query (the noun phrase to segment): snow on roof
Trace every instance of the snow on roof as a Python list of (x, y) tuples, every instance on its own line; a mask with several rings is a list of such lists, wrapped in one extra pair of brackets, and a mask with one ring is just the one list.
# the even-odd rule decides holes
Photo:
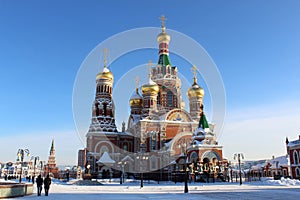
[(108, 153), (108, 152), (105, 151), (101, 157), (96, 163), (98, 164), (102, 163), (100, 164), (113, 164), (116, 162), (112, 159), (111, 158)]
[(278, 163), (279, 168), (281, 166), (286, 166), (288, 165), (288, 161), (287, 156), (279, 156), (281, 157), (277, 157), (271, 160), (270, 161), (270, 165), (271, 163), (273, 168), (274, 166), (276, 169), (276, 165), (277, 161)]
[(293, 140), (295, 141), (290, 141), (288, 144), (289, 147), (296, 146), (296, 145), (300, 145), (300, 140)]

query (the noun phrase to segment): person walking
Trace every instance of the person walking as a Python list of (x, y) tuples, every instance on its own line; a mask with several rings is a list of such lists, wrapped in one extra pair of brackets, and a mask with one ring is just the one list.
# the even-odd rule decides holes
[(37, 188), (37, 192), (38, 196), (41, 196), (42, 187), (43, 183), (43, 177), (42, 179), (41, 175), (39, 175), (36, 180)]
[(49, 189), (51, 184), (51, 178), (49, 177), (49, 173), (44, 180), (44, 186), (45, 192), (45, 196), (48, 196)]

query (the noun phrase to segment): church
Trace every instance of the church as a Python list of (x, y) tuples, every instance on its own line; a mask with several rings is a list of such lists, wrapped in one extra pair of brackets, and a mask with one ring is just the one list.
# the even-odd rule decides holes
[[(128, 101), (130, 108), (130, 112), (127, 125), (123, 121), (121, 133), (118, 131), (115, 122), (115, 111), (114, 100), (112, 95), (113, 91), (114, 77), (113, 73), (106, 64), (105, 58), (103, 70), (96, 75), (96, 83), (95, 98), (92, 107), (92, 115), (90, 127), (86, 135), (86, 166), (92, 175), (101, 178), (113, 177), (121, 171), (138, 176), (139, 173), (158, 173), (162, 174), (186, 170), (184, 166), (189, 166), (190, 173), (199, 174), (206, 172), (224, 173), (226, 161), (223, 157), (222, 152), (222, 147), (217, 142), (213, 124), (207, 122), (204, 111), (203, 99), (205, 94), (204, 90), (197, 82), (197, 68), (193, 66), (194, 74), (193, 83), (187, 91), (181, 91), (181, 81), (177, 74), (180, 68), (173, 65), (169, 55), (169, 45), (171, 37), (167, 32), (164, 21), (163, 15), (162, 18), (161, 33), (158, 34), (157, 39), (159, 50), (158, 55), (159, 55), (157, 64), (150, 69), (148, 82), (140, 86), (137, 81), (135, 92)], [(185, 104), (182, 99), (182, 95), (188, 95), (189, 110), (184, 110)], [(116, 101), (123, 101), (123, 99), (116, 99)]]

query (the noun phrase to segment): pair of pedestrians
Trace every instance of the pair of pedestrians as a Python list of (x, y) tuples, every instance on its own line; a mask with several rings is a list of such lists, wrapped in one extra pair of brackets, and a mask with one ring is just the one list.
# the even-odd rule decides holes
[(49, 190), (51, 183), (51, 179), (48, 174), (44, 180), (43, 179), (41, 176), (42, 175), (39, 175), (36, 180), (37, 188), (37, 194), (39, 197), (40, 195), (41, 197), (42, 187), (44, 183), (45, 196), (48, 196)]

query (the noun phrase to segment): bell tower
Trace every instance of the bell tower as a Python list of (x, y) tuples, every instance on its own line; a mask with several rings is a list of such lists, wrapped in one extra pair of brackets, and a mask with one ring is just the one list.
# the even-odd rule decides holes
[(115, 124), (115, 114), (114, 105), (112, 97), (112, 88), (114, 80), (114, 77), (112, 73), (108, 68), (106, 65), (107, 60), (106, 59), (107, 54), (108, 50), (104, 48), (104, 64), (103, 71), (98, 73), (96, 77), (96, 92), (95, 99), (93, 103), (92, 114), (92, 121), (90, 127), (89, 132), (117, 132), (117, 128)]

